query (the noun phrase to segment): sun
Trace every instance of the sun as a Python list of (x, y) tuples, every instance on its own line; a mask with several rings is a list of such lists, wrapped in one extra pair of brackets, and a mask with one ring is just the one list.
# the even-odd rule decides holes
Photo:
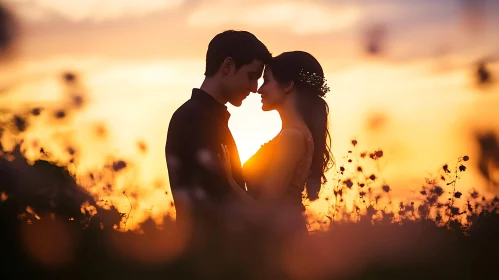
[(243, 103), (240, 107), (234, 107), (230, 105), (227, 107), (231, 115), (229, 122), (229, 127), (235, 140), (241, 161), (242, 164), (252, 156), (265, 143), (269, 141), (278, 134), (281, 128), (281, 121), (277, 112), (276, 111), (264, 112), (261, 108), (261, 99), (259, 94), (252, 93)]

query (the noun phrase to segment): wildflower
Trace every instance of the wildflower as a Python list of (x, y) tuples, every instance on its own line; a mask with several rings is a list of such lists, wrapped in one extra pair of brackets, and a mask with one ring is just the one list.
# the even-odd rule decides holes
[(391, 189), (390, 188), (388, 185), (383, 185), (382, 187), (383, 191), (387, 193), (390, 192)]
[(427, 195), (427, 192), (424, 190), (423, 190), (419, 192), (421, 193), (419, 194), (423, 195)]
[(409, 207), (408, 205), (405, 210), (408, 211), (414, 212), (412, 211), (414, 211), (414, 207), (412, 203)]
[(119, 171), (125, 168), (127, 164), (123, 160), (119, 160), (119, 161), (114, 162), (112, 167), (114, 171), (118, 172)]
[(437, 202), (438, 198), (438, 196), (434, 195), (432, 195), (428, 197), (427, 200), (430, 204), (435, 204)]
[(33, 110), (32, 108), (31, 114), (35, 116), (36, 116), (40, 115), (41, 111), (41, 108), (34, 108)]
[(464, 161), (468, 161), (469, 160), (469, 156), (464, 156), (463, 159)]
[(374, 180), (376, 179), (376, 177), (373, 173), (372, 175), (370, 175), (369, 179)]
[(454, 215), (459, 215), (459, 208), (455, 207), (451, 207), (451, 213)]
[(383, 155), (383, 151), (381, 150), (379, 150), (375, 152), (375, 155), (377, 158), (381, 158)]
[(350, 179), (349, 179), (344, 182), (348, 188), (352, 188), (353, 184), (352, 180)]
[(441, 221), (442, 217), (439, 212), (438, 214), (437, 212), (437, 214), (436, 218), (435, 218), (437, 222)]
[(105, 126), (101, 125), (97, 125), (96, 127), (95, 125), (95, 134), (99, 137), (106, 137), (107, 135), (107, 130)]
[(477, 74), (478, 79), (477, 79), (479, 84), (486, 84), (491, 82), (491, 75), (490, 71), (487, 67), (486, 63), (484, 62), (480, 62), (477, 66), (476, 74)]
[(362, 188), (366, 185), (363, 183), (359, 184), (360, 187)]
[(447, 164), (443, 166), (443, 170), (447, 173), (450, 173), (450, 169), (449, 171), (448, 166)]
[(345, 170), (345, 169), (342, 165), (340, 168), (341, 173), (342, 172), (346, 171)]
[(438, 196), (442, 195), (443, 194), (443, 190), (442, 187), (438, 186), (435, 186), (433, 192), (434, 190), (434, 193)]
[(137, 141), (137, 146), (140, 151), (144, 153), (147, 151), (147, 146), (143, 141), (139, 141), (138, 143)]
[(454, 195), (455, 198), (460, 198), (462, 195), (462, 193), (460, 192), (456, 192)]
[(63, 79), (67, 82), (74, 82), (76, 79), (76, 75), (74, 73), (70, 72), (66, 72), (65, 74), (64, 72)]
[(365, 158), (367, 154), (367, 152), (363, 152), (360, 154), (361, 158)]
[(352, 145), (355, 146), (356, 146), (358, 142), (357, 143), (357, 139), (356, 141), (355, 139), (351, 141)]
[(14, 119), (13, 121), (16, 127), (19, 132), (23, 132), (26, 128), (27, 127), (27, 123), (25, 119), (21, 117), (16, 115), (15, 117), (14, 115)]
[(360, 166), (358, 166), (357, 169), (358, 172), (362, 172), (362, 167)]
[(418, 210), (418, 212), (421, 216), (425, 216), (429, 213), (430, 209), (430, 207), (426, 204), (422, 205), (420, 205), (417, 210)]
[(466, 171), (466, 166), (465, 166), (461, 164), (459, 167), (460, 172), (462, 172)]
[(77, 108), (81, 108), (84, 102), (84, 100), (83, 96), (79, 95), (74, 95), (72, 99), (73, 103)]
[(475, 189), (471, 192), (470, 193), (471, 197), (474, 199), (478, 198), (479, 194)]
[(57, 110), (59, 111), (55, 112), (54, 116), (59, 119), (61, 119), (65, 117), (66, 115), (65, 111), (61, 110)]

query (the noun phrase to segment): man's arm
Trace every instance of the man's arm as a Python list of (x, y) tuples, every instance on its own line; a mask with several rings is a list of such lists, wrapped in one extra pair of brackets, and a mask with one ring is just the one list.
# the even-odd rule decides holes
[[(218, 156), (221, 152), (219, 147), (218, 138), (215, 131), (209, 131), (213, 124), (208, 117), (197, 116), (174, 115), (170, 123), (165, 151), (172, 193), (178, 190), (183, 190), (189, 192), (189, 195), (200, 194), (200, 190), (209, 197), (216, 198), (222, 196), (228, 189), (228, 183), (224, 175)], [(195, 187), (200, 189), (195, 191)]]
[(171, 190), (173, 194), (178, 190), (183, 190), (187, 191), (190, 185), (189, 178), (186, 173), (189, 171), (188, 156), (186, 148), (190, 143), (187, 143), (188, 139), (186, 132), (182, 128), (185, 121), (183, 117), (176, 112), (171, 118), (168, 130), (165, 149), (165, 154)]

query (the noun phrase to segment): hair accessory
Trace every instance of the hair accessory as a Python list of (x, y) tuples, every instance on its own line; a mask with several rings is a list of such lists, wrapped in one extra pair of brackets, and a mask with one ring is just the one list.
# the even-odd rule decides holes
[(320, 93), (319, 96), (324, 97), (326, 93), (330, 91), (330, 89), (327, 84), (327, 80), (325, 78), (321, 78), (320, 76), (315, 73), (306, 72), (302, 69), (299, 74), (300, 80), (300, 82), (304, 82), (313, 87), (315, 87), (319, 89)]

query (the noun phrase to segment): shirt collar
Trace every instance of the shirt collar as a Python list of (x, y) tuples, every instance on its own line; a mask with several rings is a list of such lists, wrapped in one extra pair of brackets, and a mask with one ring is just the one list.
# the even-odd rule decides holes
[(191, 99), (196, 100), (200, 102), (205, 106), (211, 110), (216, 114), (223, 118), (224, 122), (228, 122), (229, 118), (230, 118), (230, 114), (227, 109), (225, 105), (220, 103), (208, 93), (200, 89), (196, 88), (192, 89), (192, 94)]

